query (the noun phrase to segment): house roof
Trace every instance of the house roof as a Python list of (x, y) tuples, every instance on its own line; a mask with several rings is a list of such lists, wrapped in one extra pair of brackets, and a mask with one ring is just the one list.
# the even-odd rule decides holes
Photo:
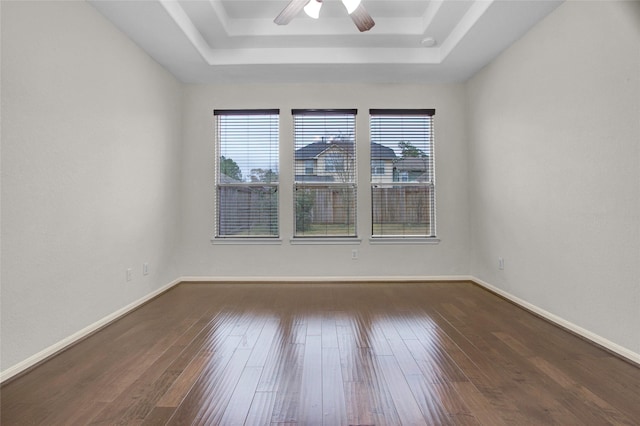
[(320, 141), (309, 144), (296, 150), (295, 155), (295, 160), (305, 160), (314, 159), (326, 151), (332, 148), (337, 148), (349, 154), (353, 154), (354, 145), (353, 141), (337, 140), (339, 141)]
[(371, 142), (371, 159), (376, 160), (396, 160), (396, 155), (392, 148), (373, 142)]
[[(336, 147), (350, 154), (353, 154), (354, 145), (353, 141), (318, 141), (297, 149), (295, 153), (295, 160), (306, 160), (315, 159), (320, 155), (331, 148)], [(374, 142), (371, 142), (371, 158), (375, 160), (396, 160), (396, 153), (390, 148)]]

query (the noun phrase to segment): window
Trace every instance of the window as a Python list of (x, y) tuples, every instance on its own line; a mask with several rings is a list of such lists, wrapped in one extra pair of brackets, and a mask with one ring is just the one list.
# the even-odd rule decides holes
[(374, 160), (372, 157), (371, 164), (371, 174), (374, 175), (380, 176), (385, 174), (385, 161), (381, 160)]
[[(433, 117), (436, 110), (383, 110), (371, 109), (370, 114), (370, 127), (372, 143), (371, 155), (372, 173), (371, 179), (372, 195), (372, 237), (435, 237), (435, 185)], [(386, 172), (381, 172), (382, 166)]]
[[(294, 185), (295, 237), (356, 237), (356, 197), (357, 191), (356, 176), (355, 123), (356, 110), (292, 110), (294, 121), (294, 159), (295, 180)], [(310, 161), (317, 165), (315, 169), (316, 174), (308, 175)]]
[(239, 237), (278, 237), (278, 207), (279, 155), (278, 151), (279, 137), (279, 110), (215, 110), (216, 139), (215, 143), (216, 215), (216, 238)]
[(306, 160), (305, 163), (305, 174), (308, 175), (312, 175), (314, 174), (315, 166), (315, 160)]

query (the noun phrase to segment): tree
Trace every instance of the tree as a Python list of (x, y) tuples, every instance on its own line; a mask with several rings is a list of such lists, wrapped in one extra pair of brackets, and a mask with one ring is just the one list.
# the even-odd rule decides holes
[[(401, 158), (396, 161), (395, 164), (404, 163), (404, 173), (406, 173), (408, 181), (426, 180), (426, 175), (428, 171), (428, 157), (426, 153), (409, 142), (403, 141), (398, 143), (401, 150)], [(414, 195), (410, 198), (414, 201), (412, 206), (404, 206), (407, 211), (415, 212), (415, 216), (414, 221), (419, 225), (423, 224), (426, 226), (428, 214), (428, 207), (426, 195), (422, 195), (418, 192), (418, 196)], [(416, 188), (404, 187), (402, 190), (405, 201), (411, 193), (415, 194)], [(397, 179), (398, 170), (394, 167), (394, 180)], [(418, 190), (430, 191), (426, 186)], [(410, 220), (405, 217), (405, 221)]]
[(422, 176), (423, 179), (428, 171), (428, 155), (422, 150), (418, 148), (411, 143), (406, 141), (400, 141), (397, 146), (401, 149), (401, 156), (394, 161), (394, 181), (397, 181), (401, 179), (400, 172), (404, 173), (408, 181), (414, 181)]
[[(262, 224), (267, 227), (269, 235), (277, 235), (278, 231), (277, 215), (278, 205), (277, 186), (270, 187), (254, 188), (252, 190), (259, 194), (258, 207), (257, 211), (260, 212)], [(257, 169), (251, 169), (250, 181), (253, 183), (263, 183), (270, 184), (278, 182), (278, 174), (270, 169), (255, 168)]]
[(229, 158), (225, 158), (225, 156), (220, 156), (220, 173), (238, 181), (242, 181), (242, 176), (241, 169), (233, 159)]
[[(325, 155), (325, 163), (338, 181), (344, 183), (354, 183), (356, 174), (355, 153), (355, 141), (338, 136), (332, 139), (332, 147)], [(352, 205), (354, 193), (353, 187), (339, 187), (334, 189), (332, 197), (338, 197), (332, 199), (334, 214), (336, 209), (335, 202), (342, 206), (346, 209), (346, 228), (350, 229), (352, 221)]]
[(301, 232), (309, 230), (311, 226), (312, 214), (313, 207), (315, 203), (314, 194), (311, 189), (298, 189), (296, 192), (296, 231)]
[(423, 151), (411, 144), (410, 142), (403, 141), (398, 143), (398, 146), (401, 150), (401, 157), (406, 158), (426, 158), (427, 154)]

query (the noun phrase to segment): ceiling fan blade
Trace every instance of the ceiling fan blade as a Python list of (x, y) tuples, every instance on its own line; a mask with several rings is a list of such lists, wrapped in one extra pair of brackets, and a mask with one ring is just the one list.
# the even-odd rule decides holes
[(306, 5), (310, 0), (291, 0), (289, 3), (280, 13), (274, 20), (275, 23), (279, 25), (285, 25), (289, 23)]
[(372, 18), (361, 3), (350, 15), (353, 21), (361, 33), (362, 32), (367, 31), (371, 29), (375, 24), (374, 20)]

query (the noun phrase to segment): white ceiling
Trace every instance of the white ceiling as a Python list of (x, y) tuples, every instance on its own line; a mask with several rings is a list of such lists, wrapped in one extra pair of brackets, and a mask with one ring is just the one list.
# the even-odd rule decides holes
[[(310, 19), (303, 11), (286, 26), (278, 26), (272, 21), (287, 4), (289, 0), (88, 0), (106, 17), (181, 81), (189, 83), (312, 82), (441, 82), (464, 81), (484, 66), (560, 4), (561, 0), (361, 0), (364, 6), (377, 23), (369, 32), (359, 33), (339, 0), (324, 0), (319, 20)], [(429, 48), (421, 43), (424, 38), (434, 38), (435, 44)]]

